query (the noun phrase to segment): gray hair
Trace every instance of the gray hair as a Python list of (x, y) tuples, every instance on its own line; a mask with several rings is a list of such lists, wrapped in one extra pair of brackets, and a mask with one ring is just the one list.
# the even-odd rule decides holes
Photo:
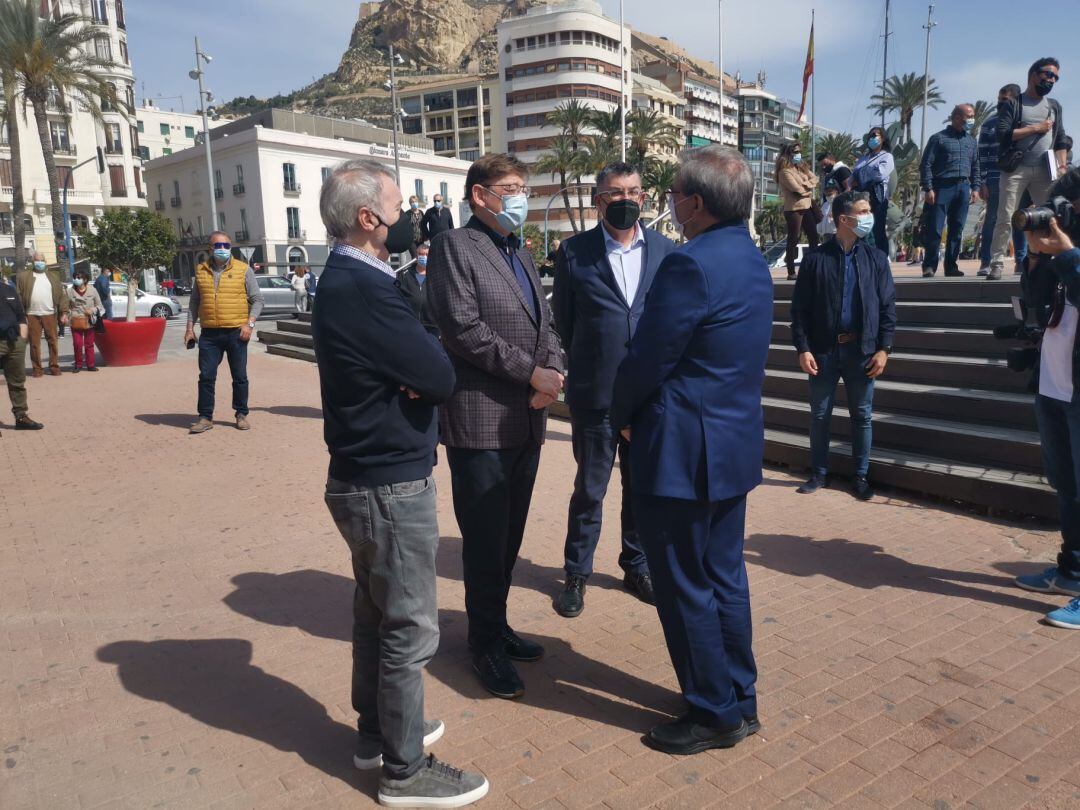
[(320, 197), (320, 214), (328, 233), (333, 239), (344, 239), (355, 230), (358, 210), (363, 207), (376, 211), (381, 201), (381, 178), (386, 178), (396, 185), (396, 178), (393, 172), (379, 162), (369, 159), (352, 159), (337, 165), (323, 184)]
[(708, 212), (720, 221), (739, 220), (748, 220), (751, 214), (754, 189), (754, 178), (749, 165), (742, 153), (733, 148), (716, 144), (684, 151), (680, 156), (680, 165), (677, 180), (684, 195), (700, 195)]

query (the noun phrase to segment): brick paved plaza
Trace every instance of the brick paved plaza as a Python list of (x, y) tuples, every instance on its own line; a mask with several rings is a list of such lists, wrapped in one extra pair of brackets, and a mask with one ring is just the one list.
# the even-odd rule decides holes
[[(1080, 806), (1080, 635), (1039, 624), (1043, 612), (1064, 602), (1011, 588), (1012, 575), (1035, 570), (1053, 555), (1057, 538), (1044, 527), (1000, 521), (900, 496), (862, 505), (840, 490), (797, 497), (789, 474), (772, 470), (750, 500), (747, 550), (754, 609), (762, 733), (731, 750), (678, 759), (645, 749), (640, 736), (681, 707), (655, 611), (619, 588), (616, 521), (607, 523), (582, 618), (556, 617), (550, 603), (561, 581), (563, 525), (574, 472), (566, 424), (552, 422), (511, 603), (513, 626), (547, 645), (546, 659), (520, 668), (528, 690), (519, 703), (489, 698), (474, 681), (465, 651), (460, 549), (445, 466), (438, 468), (442, 538), (439, 560), (442, 644), (427, 677), (429, 715), (446, 720), (446, 735), (433, 750), (456, 765), (480, 768), (491, 780), (488, 808), (662, 807), (1057, 808)], [(252, 432), (240, 434), (223, 422), (207, 435), (188, 437), (197, 374), (193, 355), (147, 367), (31, 380), (31, 414), (48, 425), (40, 434), (4, 432), (0, 442), (0, 760), (0, 808), (181, 807), (366, 807), (373, 804), (377, 777), (351, 769), (355, 717), (349, 703), (351, 581), (348, 555), (321, 502), (326, 462), (315, 367), (252, 350)], [(218, 405), (228, 406), (225, 369)], [(0, 427), (12, 422), (4, 399)]]

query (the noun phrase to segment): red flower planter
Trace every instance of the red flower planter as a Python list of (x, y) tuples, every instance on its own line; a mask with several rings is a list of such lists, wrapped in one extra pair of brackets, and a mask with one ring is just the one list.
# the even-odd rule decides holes
[(166, 325), (166, 318), (141, 317), (133, 322), (118, 320), (104, 320), (105, 331), (96, 335), (96, 345), (107, 366), (128, 366), (152, 364), (156, 362)]

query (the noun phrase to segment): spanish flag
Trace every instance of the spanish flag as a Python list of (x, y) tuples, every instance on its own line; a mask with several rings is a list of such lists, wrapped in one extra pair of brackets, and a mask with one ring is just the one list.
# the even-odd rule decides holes
[(805, 65), (803, 75), (803, 86), (802, 97), (798, 119), (802, 121), (806, 105), (807, 94), (809, 83), (814, 70), (814, 25), (812, 21)]

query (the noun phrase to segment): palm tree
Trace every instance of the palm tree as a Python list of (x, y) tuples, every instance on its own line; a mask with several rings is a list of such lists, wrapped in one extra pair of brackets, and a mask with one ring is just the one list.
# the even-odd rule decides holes
[(769, 233), (771, 243), (777, 241), (786, 231), (786, 227), (782, 207), (782, 201), (778, 199), (766, 200), (763, 207), (758, 212), (755, 225), (758, 232), (762, 234)]
[[(569, 141), (571, 151), (576, 153), (583, 146), (585, 136), (592, 125), (596, 114), (595, 110), (581, 103), (574, 97), (557, 107), (548, 115), (545, 124), (558, 126)], [(580, 186), (582, 175), (582, 161), (576, 157), (569, 161), (568, 168), (574, 182)], [(584, 206), (579, 192), (578, 201), (578, 213), (581, 231), (585, 229)], [(564, 191), (564, 200), (567, 205), (567, 212), (570, 217), (568, 195)], [(563, 188), (567, 183), (563, 182)]]
[[(907, 141), (912, 141), (911, 124), (914, 112), (923, 103), (924, 77), (911, 72), (899, 77), (895, 75), (886, 80), (882, 93), (872, 95), (869, 109), (879, 114), (895, 112), (899, 112), (900, 121)], [(930, 78), (928, 83), (927, 104), (929, 108), (935, 108), (945, 103), (937, 87), (934, 79)]]
[(31, 0), (0, 0), (0, 70), (13, 77), (21, 95), (32, 105), (50, 188), (53, 230), (61, 233), (64, 229), (59, 183), (48, 117), (48, 104), (69, 100), (88, 110), (95, 119), (102, 120), (99, 99), (119, 109), (115, 87), (109, 83), (105, 73), (112, 64), (89, 53), (96, 35), (95, 30), (82, 15), (65, 14), (51, 20), (39, 17), (39, 4)]
[(602, 134), (590, 134), (583, 137), (583, 147), (578, 152), (582, 174), (595, 176), (606, 166), (620, 160), (620, 150), (617, 142)]
[(11, 155), (12, 195), (12, 219), (14, 250), (14, 268), (16, 272), (21, 271), (25, 263), (25, 244), (26, 230), (24, 196), (21, 161), (21, 141), (18, 123), (18, 102), (17, 83), (13, 74), (9, 71), (3, 69), (0, 73), (3, 87), (2, 110), (2, 125), (7, 127), (8, 135), (8, 144)]
[(546, 148), (547, 152), (539, 158), (535, 165), (535, 171), (540, 174), (550, 174), (554, 180), (557, 175), (562, 193), (565, 209), (572, 228), (575, 233), (579, 231), (578, 225), (571, 213), (571, 205), (567, 189), (568, 178), (572, 177), (578, 168), (580, 159), (569, 136), (565, 134), (561, 134), (554, 137), (551, 142)]
[(992, 115), (996, 113), (996, 104), (981, 99), (974, 102), (975, 116), (973, 133), (977, 136), (986, 120)]
[(645, 189), (657, 202), (657, 215), (663, 214), (667, 206), (667, 192), (674, 183), (679, 168), (677, 162), (654, 160), (645, 169), (643, 175), (643, 184)]
[(856, 154), (860, 147), (860, 143), (850, 133), (831, 133), (821, 137), (818, 142), (818, 155), (831, 154), (835, 156), (837, 160), (849, 165), (853, 164), (856, 158)]
[(652, 150), (673, 150), (679, 146), (679, 130), (655, 110), (635, 110), (627, 117), (628, 157), (639, 169), (644, 170), (648, 153)]
[(622, 131), (622, 120), (620, 107), (610, 111), (594, 110), (589, 122), (590, 127), (608, 144), (613, 147), (616, 154), (621, 155), (619, 141)]

